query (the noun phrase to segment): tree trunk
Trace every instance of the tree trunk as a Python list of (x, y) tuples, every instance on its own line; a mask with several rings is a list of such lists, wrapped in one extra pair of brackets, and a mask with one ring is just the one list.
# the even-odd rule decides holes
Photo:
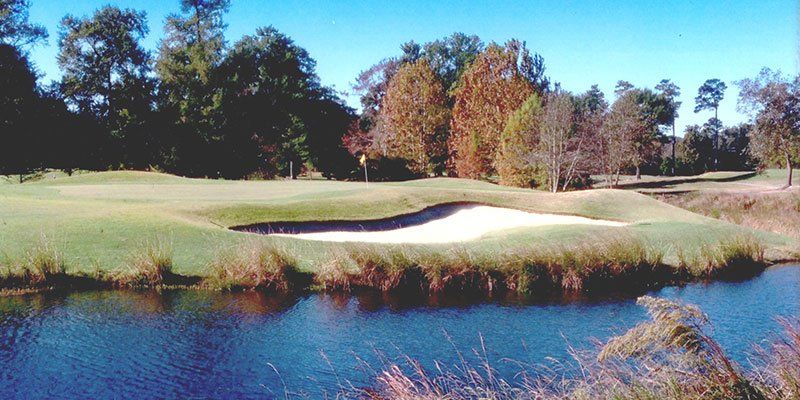
[(636, 167), (636, 180), (641, 180), (641, 177), (640, 168), (638, 164)]
[(786, 186), (787, 188), (792, 187), (793, 172), (791, 158), (790, 154), (786, 154), (787, 173), (788, 177), (787, 178), (787, 182)]
[(719, 122), (718, 117), (718, 105), (715, 109), (715, 118), (714, 133), (712, 150), (713, 154), (713, 171), (717, 171), (718, 165), (718, 138), (719, 134), (718, 127), (717, 123)]
[(672, 129), (672, 156), (671, 175), (675, 177), (676, 157), (676, 142), (675, 125), (674, 120), (673, 118)]

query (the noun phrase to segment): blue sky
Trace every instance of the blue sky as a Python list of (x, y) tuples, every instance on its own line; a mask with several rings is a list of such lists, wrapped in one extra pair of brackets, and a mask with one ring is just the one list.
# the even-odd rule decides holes
[[(747, 119), (736, 111), (736, 89), (732, 81), (755, 75), (763, 65), (792, 74), (798, 74), (798, 3), (789, 0), (739, 1), (612, 1), (510, 0), (483, 1), (473, 0), (432, 1), (418, 0), (390, 1), (232, 0), (226, 35), (229, 44), (260, 26), (272, 25), (290, 36), (316, 59), (322, 83), (347, 92), (356, 75), (380, 59), (398, 54), (400, 45), (406, 41), (427, 42), (459, 31), (480, 36), (485, 41), (503, 42), (512, 37), (526, 41), (529, 47), (544, 57), (548, 75), (568, 90), (580, 93), (596, 83), (612, 99), (615, 82), (623, 78), (638, 86), (653, 87), (661, 78), (670, 78), (682, 88), (679, 131), (686, 125), (704, 122), (711, 116), (710, 112), (695, 114), (693, 108), (697, 89), (707, 78), (718, 78), (728, 83), (729, 89), (720, 108), (720, 119), (727, 125)], [(106, 3), (147, 11), (150, 31), (144, 45), (154, 51), (163, 33), (163, 22), (168, 13), (180, 11), (179, 0), (104, 1), (100, 0), (31, 0), (31, 20), (45, 25), (50, 33), (48, 44), (33, 49), (31, 57), (47, 82), (60, 76), (56, 62), (59, 20), (67, 13), (83, 17)], [(357, 97), (347, 96), (347, 102), (354, 107), (358, 106)]]

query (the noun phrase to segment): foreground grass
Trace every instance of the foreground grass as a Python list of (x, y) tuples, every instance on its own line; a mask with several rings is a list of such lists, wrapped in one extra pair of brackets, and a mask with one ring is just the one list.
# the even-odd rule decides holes
[[(800, 324), (796, 321), (784, 320), (785, 333), (762, 350), (758, 365), (747, 371), (727, 357), (722, 347), (707, 334), (709, 320), (697, 307), (645, 296), (638, 299), (638, 304), (647, 309), (651, 319), (608, 341), (592, 354), (573, 352), (575, 365), (546, 369), (524, 366), (514, 382), (500, 379), (485, 357), (482, 365), (464, 364), (451, 369), (438, 364), (435, 371), (427, 371), (412, 359), (406, 365), (391, 364), (384, 366), (376, 374), (374, 387), (366, 389), (348, 388), (341, 396), (345, 398), (389, 399), (579, 399), (672, 399), (676, 400), (725, 399), (800, 399)], [(475, 354), (486, 354), (486, 349), (479, 349)]]
[[(329, 272), (333, 263), (363, 269), (363, 265), (342, 259), (364, 251), (361, 245), (304, 241), (231, 231), (227, 227), (273, 221), (372, 219), (392, 216), (447, 202), (470, 201), (531, 211), (558, 213), (628, 222), (627, 227), (564, 226), (518, 229), (493, 233), (471, 243), (455, 245), (373, 246), (373, 254), (406, 253), (417, 265), (437, 255), (442, 263), (497, 259), (502, 254), (524, 254), (529, 258), (552, 258), (570, 264), (569, 252), (588, 253), (595, 243), (604, 248), (635, 237), (632, 248), (645, 248), (651, 260), (657, 254), (661, 264), (677, 270), (707, 249), (735, 237), (752, 237), (763, 246), (765, 261), (788, 258), (796, 243), (790, 237), (744, 228), (676, 208), (640, 194), (618, 190), (595, 190), (555, 194), (503, 187), (483, 182), (444, 178), (395, 183), (365, 184), (354, 182), (308, 181), (271, 181), (253, 182), (189, 179), (164, 174), (140, 172), (102, 172), (49, 178), (21, 184), (0, 185), (0, 268), (17, 271), (43, 235), (58, 249), (65, 274), (92, 276), (130, 276), (132, 263), (160, 273), (142, 273), (140, 278), (115, 279), (127, 285), (149, 283), (160, 274), (167, 279), (154, 284), (174, 284), (181, 277), (215, 278), (219, 287), (267, 287), (271, 274), (226, 272), (224, 264), (240, 265), (237, 271), (260, 265), (283, 264), (274, 260), (291, 260), (275, 271), (321, 276)], [(168, 242), (166, 248), (149, 250), (145, 243)], [(244, 263), (238, 253), (252, 255)], [(605, 258), (599, 250), (594, 260)], [(483, 261), (470, 263), (486, 268)]]

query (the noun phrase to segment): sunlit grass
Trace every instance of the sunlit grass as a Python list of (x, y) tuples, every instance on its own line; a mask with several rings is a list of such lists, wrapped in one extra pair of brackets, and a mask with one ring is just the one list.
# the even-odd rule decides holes
[(628, 227), (591, 227), (578, 225), (519, 229), (492, 233), (469, 244), (407, 246), (410, 252), (448, 253), (462, 247), (470, 247), (470, 257), (487, 260), (509, 248), (531, 248), (540, 253), (595, 243), (606, 243), (619, 236), (634, 237), (648, 247), (658, 248), (666, 265), (677, 266), (679, 262), (674, 244), (679, 242), (686, 253), (697, 253), (704, 243), (715, 243), (727, 237), (750, 234), (762, 241), (768, 258), (785, 258), (793, 241), (787, 237), (755, 231), (705, 217), (670, 206), (643, 195), (622, 190), (594, 190), (556, 194), (505, 188), (485, 182), (444, 178), (396, 183), (365, 184), (356, 182), (311, 181), (270, 181), (254, 182), (190, 179), (155, 173), (114, 171), (43, 179), (36, 182), (0, 186), (0, 253), (15, 264), (21, 263), (30, 247), (43, 233), (57, 243), (68, 272), (91, 274), (96, 272), (115, 273), (129, 269), (133, 255), (141, 251), (142, 239), (160, 237), (171, 244), (171, 273), (208, 277), (215, 275), (214, 262), (221, 248), (233, 248), (247, 240), (282, 249), (300, 272), (315, 273), (324, 268), (334, 252), (347, 253), (360, 246), (350, 243), (329, 243), (270, 237), (231, 231), (228, 226), (260, 222), (347, 219), (373, 219), (411, 212), (444, 202), (471, 201), (537, 212), (557, 213), (628, 222)]
[(231, 290), (254, 289), (264, 289), (274, 291), (289, 291), (303, 285), (302, 280), (302, 274), (297, 271), (295, 260), (285, 252), (277, 248), (258, 241), (248, 240), (237, 245), (219, 250), (211, 266), (212, 273), (204, 282), (204, 286), (216, 289)]

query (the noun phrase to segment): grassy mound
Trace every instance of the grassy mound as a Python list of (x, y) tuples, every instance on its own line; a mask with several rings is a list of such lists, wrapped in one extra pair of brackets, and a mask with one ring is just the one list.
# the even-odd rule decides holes
[[(259, 272), (222, 274), (218, 262), (229, 249), (255, 243), (280, 249), (301, 273), (318, 273), (338, 255), (352, 252), (354, 244), (314, 242), (282, 237), (261, 236), (228, 230), (230, 226), (279, 221), (376, 219), (417, 211), (439, 203), (469, 201), (536, 212), (556, 213), (627, 222), (627, 227), (576, 226), (555, 226), (519, 229), (496, 232), (457, 247), (473, 257), (484, 258), (521, 249), (534, 249), (539, 253), (551, 252), (555, 249), (585, 247), (632, 238), (661, 255), (664, 264), (679, 268), (683, 261), (696, 258), (726, 239), (742, 236), (755, 237), (765, 248), (767, 259), (787, 258), (796, 242), (785, 236), (753, 230), (692, 213), (631, 191), (602, 189), (555, 194), (503, 187), (484, 182), (459, 179), (441, 178), (395, 183), (371, 183), (320, 181), (236, 181), (191, 179), (156, 173), (117, 171), (49, 178), (22, 184), (0, 185), (0, 266), (19, 265), (43, 234), (62, 257), (65, 270), (70, 273), (122, 273), (128, 270), (132, 260), (139, 260), (141, 265), (155, 264), (141, 261), (142, 243), (164, 240), (170, 243), (170, 272), (185, 276), (216, 277), (232, 286), (256, 286), (271, 279)], [(413, 253), (443, 254), (455, 250), (452, 245), (417, 245), (404, 249)], [(391, 246), (379, 246), (381, 251), (389, 251)]]

